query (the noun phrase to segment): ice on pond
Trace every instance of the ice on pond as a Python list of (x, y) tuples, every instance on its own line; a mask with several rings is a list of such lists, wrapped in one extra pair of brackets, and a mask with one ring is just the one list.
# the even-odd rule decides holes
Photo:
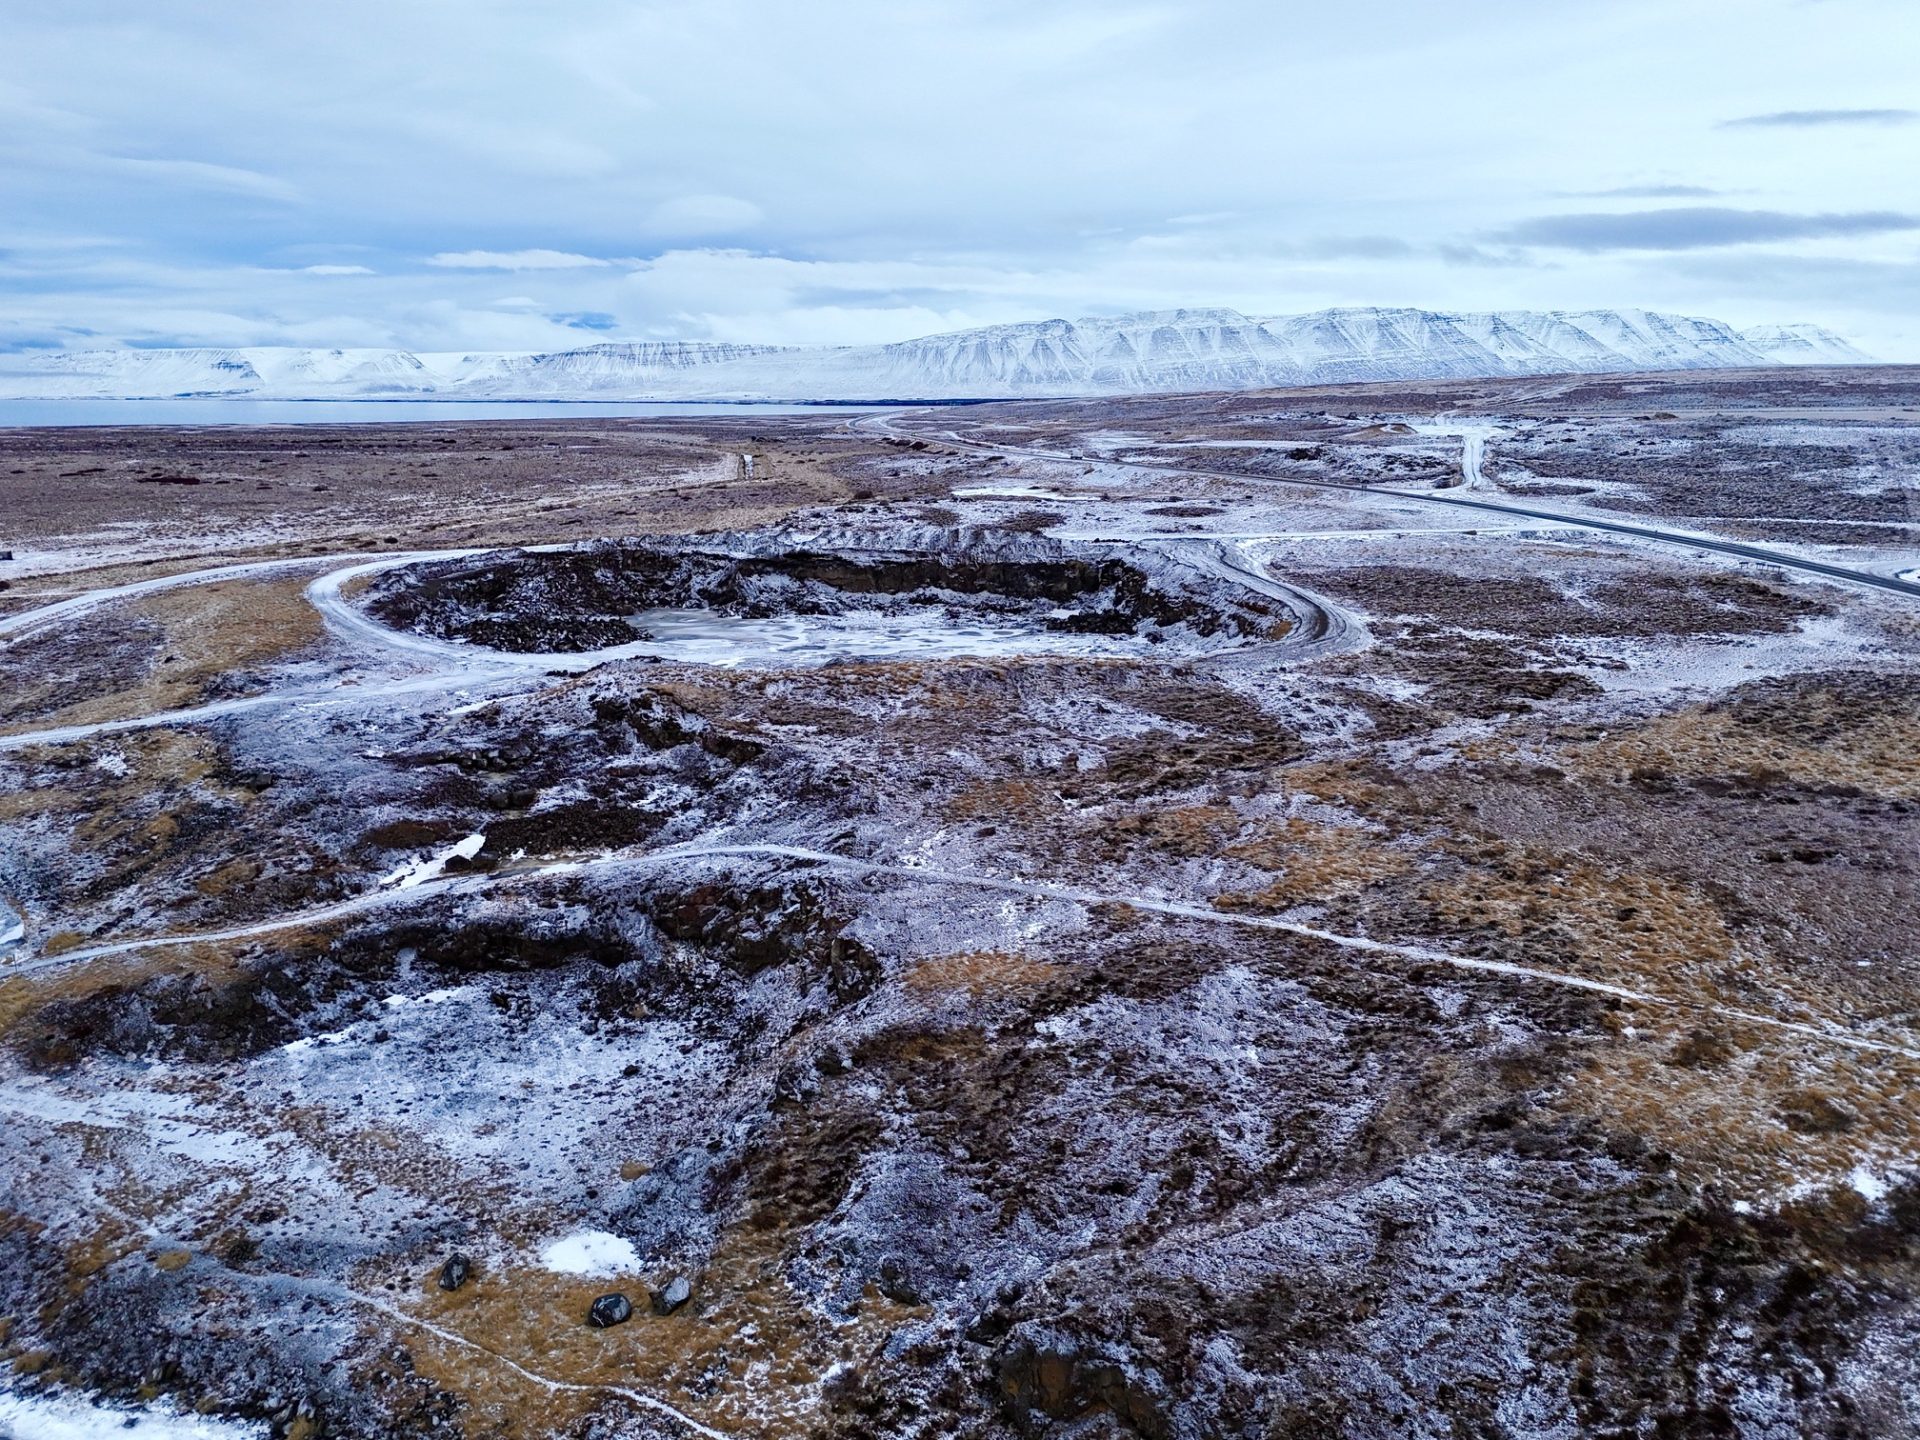
[(1048, 487), (1011, 483), (953, 487), (951, 493), (957, 498), (965, 499), (980, 498), (1026, 498), (1056, 500), (1068, 500), (1079, 498)]
[(960, 616), (940, 606), (927, 606), (905, 613), (860, 610), (829, 614), (787, 614), (748, 617), (701, 609), (644, 610), (629, 619), (651, 638), (618, 648), (619, 656), (647, 656), (728, 667), (755, 664), (821, 664), (837, 661), (1009, 656), (1027, 654), (1113, 655), (1137, 652), (1141, 643), (1138, 637), (1084, 634), (1053, 630), (1022, 617)]

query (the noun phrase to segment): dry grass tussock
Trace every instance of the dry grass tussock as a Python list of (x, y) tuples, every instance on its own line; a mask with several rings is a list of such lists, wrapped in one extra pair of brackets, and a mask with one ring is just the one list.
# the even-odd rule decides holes
[(50, 687), (43, 703), (55, 707), (26, 722), (16, 722), (14, 732), (125, 719), (190, 706), (204, 700), (208, 683), (227, 675), (284, 659), (320, 641), (326, 632), (318, 614), (304, 597), (305, 577), (290, 579), (233, 581), (162, 592), (142, 599), (120, 613), (156, 624), (160, 635), (147, 673), (131, 685), (75, 703), (60, 704), (70, 692), (65, 686)]
[(1485, 868), (1443, 880), (1427, 888), (1423, 897), (1446, 926), (1467, 930), (1492, 930), (1548, 952), (1541, 958), (1557, 967), (1667, 993), (1695, 987), (1705, 971), (1731, 961), (1736, 945), (1718, 908), (1695, 889), (1656, 874), (1608, 868), (1585, 858), (1529, 847), (1513, 847)]
[(1920, 1062), (1822, 1044), (1813, 1039), (1737, 1022), (1702, 1022), (1697, 1014), (1648, 1012), (1642, 1008), (1618, 1020), (1619, 1034), (1594, 1049), (1551, 1101), (1554, 1108), (1592, 1117), (1613, 1128), (1657, 1138), (1687, 1180), (1719, 1186), (1732, 1198), (1764, 1203), (1850, 1186), (1857, 1170), (1883, 1178), (1889, 1162), (1911, 1158), (1920, 1138)]
[(903, 983), (910, 993), (931, 994), (965, 992), (976, 997), (991, 993), (1031, 989), (1048, 985), (1069, 973), (1067, 966), (1005, 951), (975, 951), (936, 957), (922, 961), (908, 972)]
[(1728, 776), (1780, 777), (1807, 785), (1839, 785), (1894, 798), (1920, 798), (1920, 714), (1882, 714), (1870, 717), (1827, 742), (1815, 744), (1743, 723), (1726, 711), (1691, 709), (1658, 719), (1632, 732), (1569, 748), (1568, 757), (1572, 774), (1620, 781), (1644, 774), (1677, 777)]
[[(869, 1289), (852, 1321), (836, 1326), (815, 1313), (783, 1276), (781, 1232), (742, 1224), (730, 1230), (697, 1278), (695, 1301), (669, 1317), (648, 1310), (646, 1276), (577, 1277), (529, 1267), (479, 1274), (457, 1293), (440, 1292), (429, 1274), (405, 1309), (471, 1342), (472, 1350), (418, 1329), (404, 1335), (419, 1374), (463, 1397), (466, 1434), (503, 1439), (549, 1435), (602, 1405), (622, 1403), (592, 1392), (551, 1390), (493, 1361), (496, 1355), (548, 1379), (572, 1385), (622, 1387), (648, 1394), (715, 1428), (749, 1434), (792, 1433), (821, 1407), (821, 1381), (837, 1362), (866, 1355), (919, 1311)], [(609, 1330), (593, 1330), (583, 1319), (594, 1296), (620, 1289), (636, 1303), (634, 1319)]]
[(1365, 829), (1328, 824), (1295, 817), (1278, 824), (1260, 826), (1253, 834), (1224, 848), (1225, 855), (1279, 874), (1274, 882), (1256, 891), (1223, 893), (1216, 901), (1222, 908), (1272, 913), (1311, 903), (1323, 903), (1356, 895), (1378, 883), (1406, 873), (1413, 867), (1413, 856)]

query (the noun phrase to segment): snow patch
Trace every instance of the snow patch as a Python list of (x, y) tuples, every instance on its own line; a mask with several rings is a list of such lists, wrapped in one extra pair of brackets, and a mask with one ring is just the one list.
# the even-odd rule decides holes
[(576, 1275), (610, 1275), (638, 1271), (641, 1267), (640, 1258), (631, 1242), (622, 1237), (604, 1231), (585, 1229), (549, 1242), (540, 1252), (540, 1262), (548, 1269), (557, 1273)]
[(988, 484), (982, 485), (954, 487), (951, 492), (954, 497), (963, 499), (980, 498), (1026, 498), (1060, 500), (1069, 500), (1073, 497), (1048, 487), (1014, 484)]
[(470, 860), (479, 854), (485, 843), (485, 833), (477, 833), (468, 836), (442, 852), (410, 862), (384, 877), (380, 883), (382, 887), (394, 886), (402, 890), (412, 889), (442, 874), (448, 862), (455, 858)]
[(1864, 1164), (1856, 1166), (1847, 1177), (1848, 1183), (1853, 1189), (1870, 1203), (1877, 1202), (1886, 1196), (1890, 1188), (1886, 1179), (1876, 1174)]
[(106, 1407), (72, 1394), (0, 1394), (0, 1434), (11, 1440), (97, 1440), (106, 1435), (130, 1435), (139, 1440), (250, 1440), (268, 1435), (268, 1427), (261, 1423), (216, 1418), (187, 1413), (165, 1402), (134, 1408)]

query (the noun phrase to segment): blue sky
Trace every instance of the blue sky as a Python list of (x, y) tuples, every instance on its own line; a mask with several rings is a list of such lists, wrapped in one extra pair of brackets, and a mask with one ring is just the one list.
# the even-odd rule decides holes
[(397, 345), (424, 350), (548, 348), (617, 337), (863, 343), (1002, 321), (1195, 304), (1274, 314), (1345, 304), (1534, 308), (1646, 305), (1750, 322), (1815, 320), (1889, 359), (1920, 359), (1920, 25), (1910, 0), (1586, 0), (1576, 5), (1368, 0), (1333, 3), (1034, 3), (835, 0), (835, 4), (339, 0), (308, 7), (213, 0), (64, 0), (11, 7), (0, 57), (0, 349), (175, 344)]

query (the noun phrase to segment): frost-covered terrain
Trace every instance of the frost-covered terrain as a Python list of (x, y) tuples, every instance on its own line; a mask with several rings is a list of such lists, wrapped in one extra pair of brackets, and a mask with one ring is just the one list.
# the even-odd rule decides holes
[(1258, 319), (1218, 308), (997, 326), (879, 346), (814, 348), (688, 342), (614, 343), (546, 354), (416, 354), (391, 350), (209, 349), (80, 351), (0, 360), (0, 397), (414, 398), (551, 400), (750, 399), (820, 400), (929, 399), (1201, 391), (1350, 381), (1859, 363), (1868, 359), (1840, 337), (1813, 325), (1772, 325), (1739, 331), (1719, 321), (1644, 311), (1440, 313), (1411, 309), (1354, 308)]
[(1920, 1434), (1920, 580), (1920, 378), (1866, 368), (1361, 386), (780, 417), (0, 433), (0, 1006), (0, 1434), (45, 1440), (129, 1430), (173, 1440), (714, 1436), (1110, 1440), (1643, 1436), (1880, 1438)]

